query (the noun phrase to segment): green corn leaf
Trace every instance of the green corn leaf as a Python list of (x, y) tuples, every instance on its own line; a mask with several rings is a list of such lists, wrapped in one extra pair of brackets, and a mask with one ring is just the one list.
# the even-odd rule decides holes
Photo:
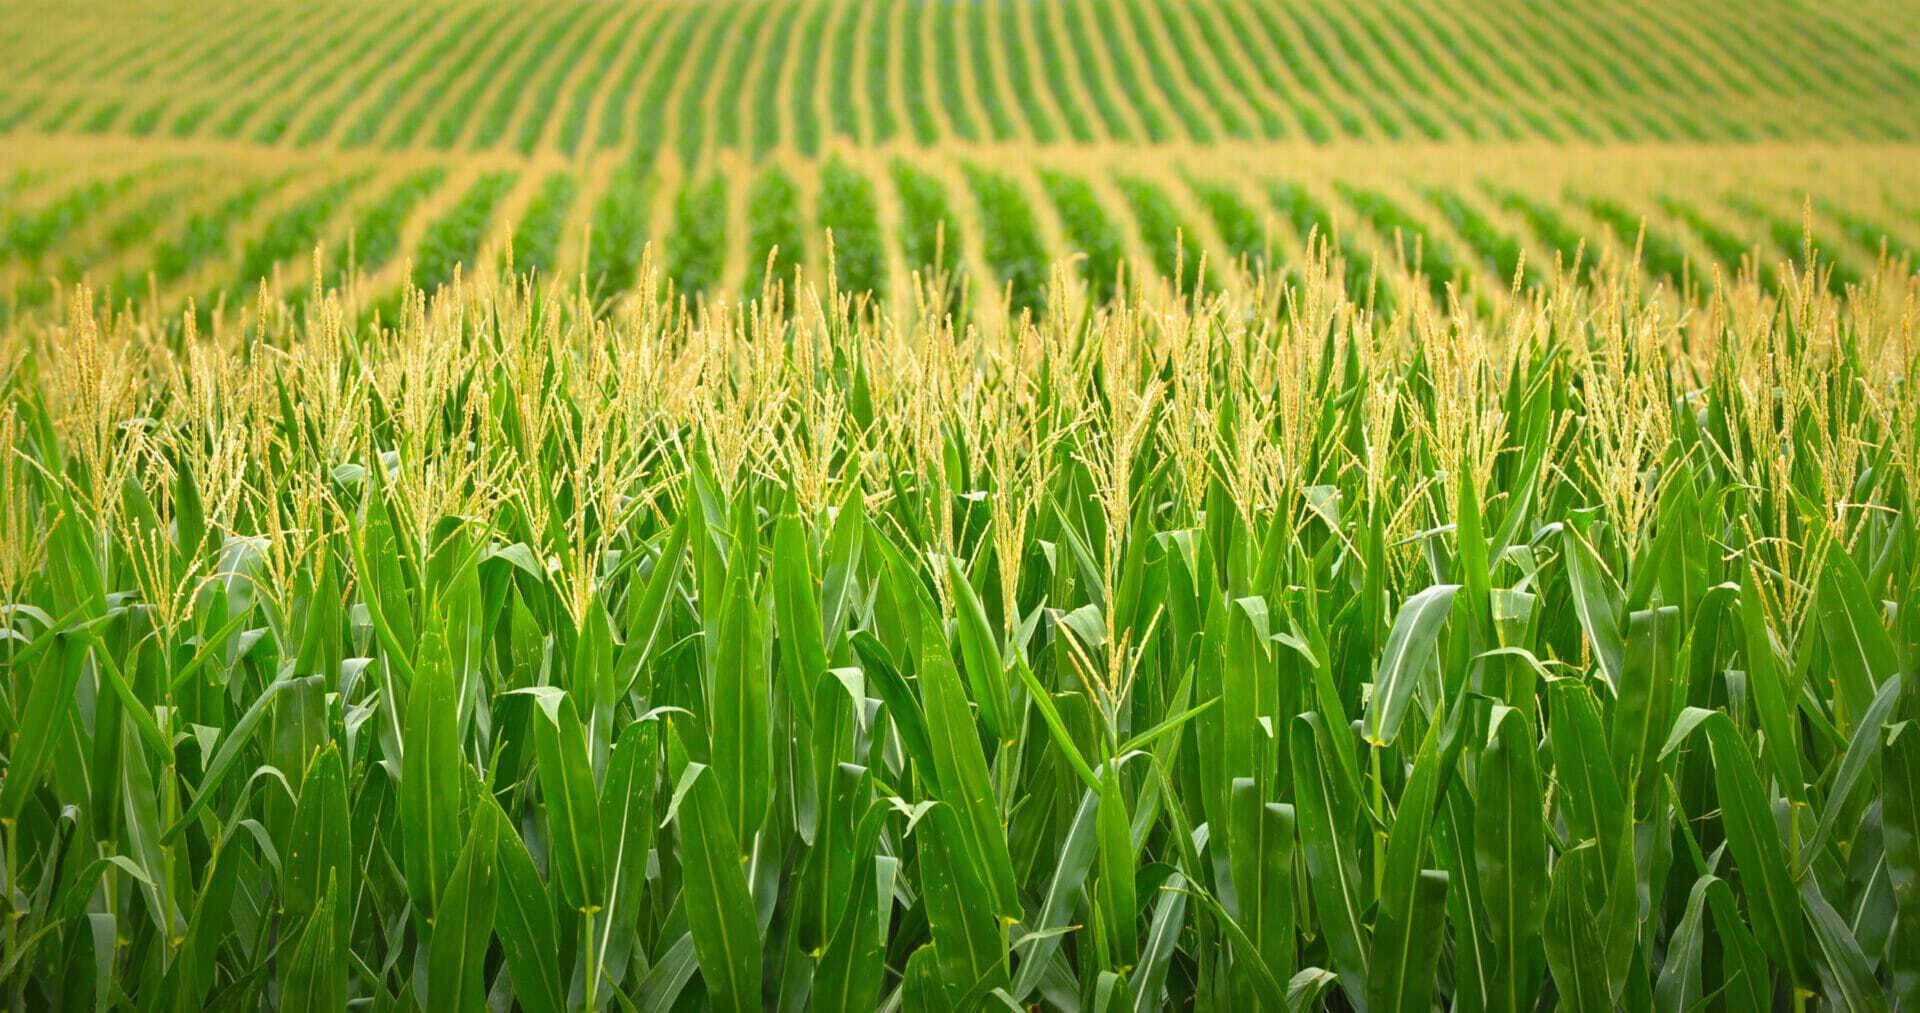
[(1265, 971), (1276, 980), (1290, 978), (1294, 971), (1294, 806), (1275, 803), (1263, 803), (1252, 779), (1244, 778), (1234, 781), (1231, 805), (1233, 815), (1228, 843), (1238, 921), (1258, 949)]
[[(325, 883), (337, 883), (351, 897), (351, 874), (353, 850), (347, 804), (345, 773), (337, 746), (331, 743), (313, 758), (305, 773), (286, 851), (282, 858), (283, 908), (291, 914), (309, 915), (319, 905)], [(340, 943), (344, 946), (346, 933), (344, 922), (339, 928)], [(346, 914), (345, 904), (336, 907), (337, 913)]]
[(1485, 749), (1480, 752), (1474, 813), (1473, 858), (1485, 900), (1494, 962), (1492, 986), (1486, 998), (1489, 1010), (1530, 1010), (1539, 990), (1541, 930), (1545, 915), (1544, 902), (1549, 892), (1547, 838), (1540, 801), (1544, 796), (1535, 761), (1535, 743), (1524, 714), (1511, 708), (1494, 708)]
[(1800, 893), (1821, 963), (1820, 980), (1836, 1007), (1862, 1013), (1887, 1009), (1888, 1006), (1867, 959), (1849, 926), (1827, 901), (1814, 880), (1809, 879), (1801, 883)]
[(603, 835), (602, 856), (607, 865), (608, 895), (595, 925), (600, 937), (593, 948), (609, 979), (608, 987), (617, 986), (624, 975), (627, 954), (631, 953), (641, 917), (646, 872), (657, 819), (654, 792), (659, 752), (659, 724), (655, 721), (635, 721), (622, 731), (609, 759), (600, 802), (600, 827)]
[(1012, 946), (1019, 961), (1018, 970), (1010, 992), (1016, 1001), (1024, 1001), (1040, 983), (1044, 970), (1058, 949), (1077, 897), (1094, 860), (1099, 793), (1092, 788), (1085, 793), (1060, 845), (1051, 880), (1040, 907), (1026, 927), (1026, 934)]
[(1838, 830), (1842, 819), (1848, 811), (1862, 778), (1874, 765), (1885, 737), (1884, 729), (1899, 700), (1903, 681), (1902, 676), (1894, 675), (1882, 684), (1857, 725), (1834, 775), (1814, 833), (1801, 853), (1803, 864), (1811, 863), (1821, 855), (1827, 842)]
[(1286, 990), (1286, 1007), (1292, 1013), (1323, 1008), (1324, 996), (1327, 990), (1335, 984), (1336, 978), (1332, 973), (1317, 967), (1309, 967), (1298, 972), (1289, 980)]
[(432, 628), (422, 642), (420, 661), (408, 696), (399, 805), (408, 892), (420, 914), (430, 921), (437, 915), (440, 898), (461, 852), (460, 814), (463, 785), (469, 775), (458, 744), (456, 688), (440, 633)]
[[(1845, 545), (1836, 538), (1830, 546), (1815, 589), (1814, 606), (1834, 663), (1834, 683), (1837, 701), (1843, 704), (1849, 717), (1855, 720), (1866, 710), (1878, 686), (1899, 669), (1893, 640), (1881, 618), (1882, 610)], [(1809, 516), (1820, 517), (1818, 509), (1808, 511)]]
[(734, 836), (732, 819), (718, 779), (703, 765), (689, 763), (682, 777), (691, 784), (677, 813), (680, 864), (683, 882), (681, 899), (708, 999), (716, 1009), (743, 1010), (761, 1007), (762, 973), (762, 943), (739, 844)]
[(539, 707), (531, 722), (550, 848), (547, 863), (549, 877), (556, 885), (563, 918), (567, 912), (598, 912), (605, 903), (605, 835), (584, 733), (571, 697), (554, 687), (518, 692), (531, 696)]
[(494, 924), (497, 899), (496, 871), (502, 830), (498, 809), (489, 805), (477, 806), (471, 827), (441, 897), (441, 903), (433, 922), (428, 952), (427, 1000), (434, 1009), (469, 1011), (485, 1009), (487, 991), (483, 973)]
[(1724, 881), (1715, 879), (1706, 888), (1706, 899), (1713, 918), (1713, 929), (1722, 944), (1723, 979), (1719, 991), (1728, 998), (1729, 1008), (1746, 1009), (1770, 1009), (1773, 1000), (1771, 980), (1765, 954), (1742, 918), (1731, 887)]
[(1610, 742), (1616, 775), (1636, 801), (1636, 808), (1644, 813), (1654, 797), (1658, 771), (1657, 755), (1672, 716), (1679, 609), (1670, 606), (1660, 609), (1637, 611), (1630, 615), (1610, 735)]
[(878, 883), (879, 873), (877, 863), (870, 858), (854, 863), (851, 892), (814, 971), (811, 999), (814, 1008), (839, 1013), (860, 1013), (875, 1008), (884, 978)]
[(1450, 752), (1441, 748), (1442, 721), (1437, 718), (1429, 726), (1414, 760), (1412, 771), (1388, 837), (1367, 986), (1367, 1007), (1379, 1010), (1424, 1010), (1429, 1007), (1443, 915), (1428, 906), (1445, 903), (1447, 874), (1422, 868), (1442, 783), (1449, 775)]
[(924, 650), (919, 660), (920, 689), (931, 739), (931, 751), (942, 797), (952, 805), (956, 821), (966, 837), (967, 851), (981, 861), (991, 897), (990, 910), (1007, 920), (1017, 920), (1021, 915), (1010, 858), (978, 733), (944, 637), (927, 617), (928, 628), (923, 631)]
[(638, 1008), (650, 1010), (672, 1009), (699, 967), (692, 932), (683, 932), (665, 951), (639, 982), (635, 991)]
[(1560, 680), (1549, 687), (1551, 719), (1547, 730), (1554, 763), (1554, 778), (1565, 801), (1564, 816), (1575, 841), (1593, 841), (1600, 870), (1613, 870), (1621, 859), (1613, 852), (1629, 820), (1626, 803), (1614, 773), (1590, 690), (1573, 680)]
[[(555, 957), (560, 951), (552, 900), (520, 835), (508, 826), (498, 836), (495, 915), (494, 921), (517, 1001), (531, 1013), (557, 1013), (565, 1007), (565, 989)], [(491, 800), (482, 802), (482, 808), (495, 807)]]
[(1707, 890), (1717, 881), (1712, 875), (1703, 875), (1694, 883), (1681, 919), (1673, 931), (1655, 989), (1656, 1009), (1661, 1013), (1685, 1013), (1696, 1005), (1702, 997), (1702, 973), (1701, 964), (1705, 934)]
[(956, 638), (979, 712), (981, 722), (995, 741), (1009, 741), (1014, 733), (1015, 720), (1006, 669), (985, 608), (961, 567), (958, 559), (948, 557), (947, 562), (947, 577), (952, 590), (956, 619)]
[(1121, 967), (1133, 966), (1139, 958), (1135, 873), (1136, 865), (1131, 844), (1130, 817), (1121, 780), (1121, 769), (1118, 761), (1110, 761), (1101, 767), (1101, 785), (1096, 820), (1098, 861), (1096, 882), (1099, 908), (1103, 917), (1106, 937), (1113, 948)]
[(1316, 712), (1299, 715), (1292, 741), (1293, 780), (1299, 791), (1295, 801), (1300, 840), (1317, 917), (1325, 933), (1342, 990), (1358, 1005), (1366, 1002), (1370, 941), (1362, 916), (1372, 901), (1360, 872), (1361, 850), (1355, 819), (1364, 803), (1336, 774), (1329, 753), (1336, 747), (1328, 730)]
[(1806, 932), (1805, 916), (1788, 871), (1787, 855), (1752, 756), (1726, 714), (1689, 708), (1680, 716), (1662, 754), (1670, 753), (1697, 729), (1706, 735), (1714, 764), (1715, 782), (1728, 844), (1741, 878), (1758, 939), (1769, 958), (1796, 982), (1804, 981), (1801, 944)]
[[(1141, 960), (1125, 984), (1134, 997), (1133, 1009), (1138, 1013), (1165, 1008), (1162, 995), (1171, 959), (1183, 925), (1187, 897), (1184, 878), (1175, 872), (1165, 883), (1156, 905)], [(1095, 1008), (1107, 1008), (1097, 1003)]]
[(1364, 734), (1368, 742), (1377, 746), (1390, 745), (1397, 736), (1419, 681), (1431, 668), (1441, 627), (1447, 617), (1459, 585), (1442, 584), (1429, 587), (1408, 598), (1393, 624), (1374, 676), (1374, 690), (1364, 720)]
[(978, 981), (994, 982), (989, 987), (1007, 984), (1005, 933), (996, 916), (994, 902), (953, 805), (935, 801), (924, 812), (914, 829), (923, 895), (941, 989), (954, 1003)]
[(340, 951), (334, 908), (342, 902), (339, 883), (330, 882), (320, 903), (306, 922), (286, 963), (279, 987), (284, 1009), (320, 1013), (346, 1008), (348, 995), (348, 965)]
[(1889, 881), (1898, 912), (1888, 949), (1893, 999), (1902, 1010), (1920, 1004), (1920, 957), (1913, 956), (1920, 945), (1920, 722), (1915, 719), (1920, 710), (1920, 694), (1912, 679), (1903, 679), (1906, 683), (1898, 713), (1902, 719), (1889, 732), (1881, 757), (1881, 810)]
[[(53, 644), (35, 665), (16, 660), (12, 672), (27, 673), (25, 704), (19, 710), (14, 725), (20, 730), (11, 748), (5, 780), (0, 782), (0, 816), (10, 820), (17, 818), (30, 793), (39, 787), (40, 778), (51, 756), (54, 735), (62, 725), (55, 716), (70, 704), (86, 660), (85, 640), (60, 633), (44, 633), (40, 642)], [(213, 770), (225, 768), (209, 767), (209, 779)]]
[(727, 579), (712, 681), (711, 748), (712, 774), (734, 824), (736, 841), (747, 846), (765, 818), (770, 799), (771, 763), (770, 689), (762, 655), (761, 614), (750, 585), (751, 566), (736, 567)]
[(1550, 891), (1546, 901), (1543, 940), (1547, 960), (1563, 1009), (1587, 1011), (1614, 1010), (1609, 983), (1599, 916), (1587, 900), (1590, 883), (1600, 874), (1602, 863), (1598, 852), (1590, 845), (1583, 845), (1561, 856), (1553, 868)]
[(1760, 761), (1796, 804), (1804, 803), (1805, 782), (1793, 708), (1782, 661), (1777, 650), (1759, 586), (1758, 564), (1749, 558), (1739, 600), (1748, 683), (1765, 740), (1760, 752)]
[(1593, 652), (1602, 676), (1611, 687), (1619, 688), (1624, 668), (1625, 646), (1619, 628), (1622, 596), (1617, 586), (1606, 573), (1592, 547), (1582, 535), (1570, 525), (1562, 528), (1562, 545), (1576, 616)]

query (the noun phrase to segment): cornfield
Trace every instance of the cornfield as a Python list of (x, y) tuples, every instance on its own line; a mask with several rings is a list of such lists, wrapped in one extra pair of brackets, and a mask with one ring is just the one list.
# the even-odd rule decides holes
[(1695, 0), (1546, 10), (1517, 0), (695, 0), (14, 2), (0, 13), (0, 619), (0, 1002), (9, 1010), (937, 1011), (1920, 1010), (1920, 116), (1920, 7), (1766, 0), (1734, 12)]
[(1592, 5), (1550, 16), (1515, 0), (1338, 5), (1315, 0), (761, 0), (496, 3), (432, 0), (396, 10), (361, 0), (81, 5), (20, 0), (0, 10), (0, 203), (0, 319), (56, 315), (83, 282), (110, 308), (159, 302), (173, 315), (192, 301), (206, 330), (214, 308), (244, 305), (263, 283), (290, 301), (361, 275), (391, 319), (408, 284), (433, 289), (457, 263), (581, 277), (603, 305), (635, 289), (643, 249), (660, 250), (661, 278), (690, 298), (742, 300), (772, 282), (821, 277), (829, 261), (868, 265), (851, 281), (903, 309), (915, 299), (914, 273), (942, 272), (976, 292), (970, 324), (997, 331), (1037, 304), (1051, 263), (1084, 253), (1079, 280), (1103, 296), (1116, 289), (1116, 259), (1189, 287), (1203, 258), (1212, 286), (1247, 287), (1257, 270), (1303, 259), (1313, 232), (1335, 236), (1378, 309), (1406, 296), (1410, 270), (1502, 302), (1523, 254), (1534, 285), (1559, 262), (1638, 259), (1649, 284), (1705, 288), (1751, 264), (1827, 264), (1838, 286), (1920, 248), (1915, 141), (1920, 138), (1920, 22), (1903, 5), (1845, 3), (1831, 9), (1767, 0), (1745, 21), (1712, 4)]
[(9, 917), (0, 980), (13, 1007), (566, 1009), (1431, 1008), (1881, 1007), (1918, 1001), (1920, 541), (1912, 526), (1920, 469), (1913, 279), (1830, 294), (1825, 279), (1780, 264), (1777, 299), (1750, 276), (1674, 313), (1620, 266), (1558, 279), (1485, 315), (1414, 292), (1391, 316), (1354, 301), (1323, 246), (1290, 278), (1185, 299), (1138, 282), (1104, 305), (1078, 300), (1063, 264), (1039, 313), (1000, 335), (955, 330), (940, 301), (898, 325), (832, 285), (740, 309), (635, 299), (602, 316), (586, 293), (484, 273), (406, 302), (393, 327), (362, 328), (338, 292), (290, 305), (262, 295), (239, 324), (184, 335), (77, 295), (56, 322), (7, 330), (1, 416), (6, 769), (0, 793)]

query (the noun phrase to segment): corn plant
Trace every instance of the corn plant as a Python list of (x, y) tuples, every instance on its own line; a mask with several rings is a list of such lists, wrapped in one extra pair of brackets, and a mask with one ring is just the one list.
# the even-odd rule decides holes
[(1754, 285), (1709, 294), (1760, 312), (1670, 314), (1612, 275), (1599, 287), (1550, 285), (1485, 318), (1373, 312), (1347, 298), (1337, 263), (1313, 257), (1297, 282), (1194, 300), (1132, 293), (1086, 315), (1051, 306), (1006, 332), (906, 333), (819, 298), (695, 316), (657, 302), (605, 321), (577, 293), (483, 273), (407, 305), (395, 328), (363, 332), (335, 302), (209, 325), (176, 362), (168, 335), (73, 299), (62, 319), (0, 330), (0, 872), (8, 889), (0, 988), (14, 1008), (256, 1006), (466, 1009), (1497, 1008), (1879, 1007), (1920, 1003), (1920, 543), (1912, 525), (1920, 440), (1903, 309), (1915, 279), (1838, 296), (1786, 263), (1781, 302)]

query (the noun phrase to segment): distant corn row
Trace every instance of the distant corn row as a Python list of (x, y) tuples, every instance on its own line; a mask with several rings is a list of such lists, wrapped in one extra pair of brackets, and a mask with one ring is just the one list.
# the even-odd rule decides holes
[(1920, 30), (1920, 15), (1906, 5), (1824, 6), (1769, 0), (1737, 17), (1710, 3), (1594, 4), (1549, 13), (1519, 0), (1350, 4), (1256, 0), (857, 0), (491, 4), (167, 3), (89, 13), (37, 0), (0, 9), (0, 54), (11, 70), (0, 90), (0, 132), (215, 140), (267, 146), (578, 155), (611, 150), (645, 167), (668, 161), (690, 170), (722, 151), (819, 157), (836, 144), (921, 147), (945, 142), (1033, 144), (1396, 141), (1702, 142), (1801, 139), (1886, 141), (1920, 138), (1920, 54), (1900, 43)]
[[(768, 285), (831, 272), (840, 290), (903, 303), (935, 279), (989, 313), (1037, 308), (1050, 263), (1073, 255), (1076, 275), (1097, 300), (1113, 296), (1127, 276), (1164, 280), (1185, 292), (1245, 285), (1256, 271), (1290, 272), (1315, 240), (1333, 245), (1346, 261), (1349, 287), (1387, 310), (1417, 284), (1444, 300), (1449, 290), (1482, 301), (1541, 286), (1561, 269), (1585, 277), (1604, 259), (1638, 263), (1647, 280), (1681, 291), (1748, 271), (1777, 292), (1782, 262), (1821, 267), (1836, 292), (1889, 264), (1912, 266), (1920, 241), (1920, 205), (1886, 186), (1916, 175), (1899, 154), (1841, 151), (1828, 157), (1846, 170), (1827, 174), (1820, 160), (1768, 169), (1769, 157), (1705, 151), (1654, 162), (1628, 155), (1588, 155), (1586, 177), (1556, 158), (1530, 166), (1496, 162), (1488, 174), (1353, 171), (1340, 160), (1291, 168), (1252, 158), (1143, 164), (1118, 156), (1015, 167), (964, 156), (905, 157), (853, 150), (817, 162), (783, 161), (688, 174), (641, 174), (624, 162), (599, 171), (426, 159), (351, 168), (294, 158), (212, 179), (205, 156), (184, 157), (125, 172), (16, 171), (0, 189), (0, 288), (10, 313), (45, 309), (59, 281), (86, 279), (122, 298), (155, 290), (179, 302), (237, 301), (265, 280), (286, 294), (360, 275), (394, 294), (405, 281), (431, 288), (510, 255), (517, 268), (584, 279), (590, 293), (607, 299), (630, 290), (649, 244), (675, 291), (691, 298), (747, 298)], [(1826, 176), (1813, 197), (1803, 188), (1814, 175)], [(1755, 163), (1727, 174), (1726, 161)]]

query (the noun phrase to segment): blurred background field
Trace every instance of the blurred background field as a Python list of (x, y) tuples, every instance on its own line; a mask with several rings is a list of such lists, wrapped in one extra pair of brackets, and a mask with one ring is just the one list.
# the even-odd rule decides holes
[(374, 296), (449, 280), (456, 264), (501, 261), (587, 283), (603, 299), (631, 289), (644, 245), (655, 244), (665, 278), (687, 295), (738, 297), (797, 268), (821, 278), (832, 230), (840, 284), (900, 304), (935, 261), (973, 288), (980, 323), (1035, 304), (1048, 262), (1072, 255), (1092, 292), (1108, 294), (1120, 262), (1182, 284), (1238, 285), (1262, 262), (1294, 262), (1316, 228), (1391, 302), (1410, 267), (1488, 299), (1551, 275), (1556, 263), (1635, 254), (1651, 280), (1683, 287), (1754, 260), (1771, 285), (1780, 259), (1822, 258), (1839, 286), (1919, 247), (1920, 12), (1904, 5), (1762, 3), (1733, 15), (1713, 4), (1603, 4), (1556, 12), (1516, 2), (1370, 4), (1052, 0), (380, 5), (353, 3), (71, 5), (17, 2), (0, 11), (0, 55), (13, 67), (0, 93), (0, 291), (10, 314), (47, 306), (63, 282), (205, 306), (269, 285), (295, 295), (312, 285), (316, 244), (328, 285), (359, 269)]

